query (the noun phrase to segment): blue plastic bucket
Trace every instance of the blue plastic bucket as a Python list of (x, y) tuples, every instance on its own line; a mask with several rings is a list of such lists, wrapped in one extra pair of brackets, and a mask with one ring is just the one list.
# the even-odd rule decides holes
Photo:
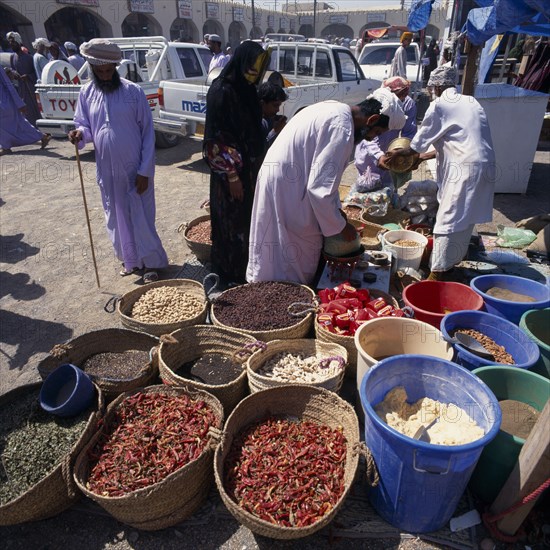
[[(456, 328), (473, 329), (484, 334), (503, 347), (512, 357), (515, 365), (507, 365), (522, 368), (530, 368), (538, 361), (540, 354), (538, 347), (521, 328), (504, 318), (480, 311), (466, 310), (450, 313), (442, 319), (440, 329), (445, 339), (450, 339), (450, 335)], [(456, 351), (456, 362), (470, 370), (491, 365), (504, 365), (500, 363), (482, 358), (470, 352), (459, 344), (453, 344)]]
[[(445, 360), (423, 355), (401, 355), (382, 360), (374, 367), (368, 370), (362, 381), (360, 392), (361, 403), (365, 412), (365, 441), (372, 453), (380, 476), (380, 483), (369, 492), (370, 501), (380, 515), (387, 521), (399, 529), (415, 533), (436, 531), (445, 525), (453, 514), (483, 449), (498, 433), (501, 420), (501, 412), (494, 394), (480, 379), (459, 365)], [(410, 438), (390, 427), (378, 417), (374, 409), (395, 386), (404, 386), (410, 402), (426, 397), (445, 403), (452, 403), (463, 409), (486, 432), (483, 437), (469, 444), (454, 446), (433, 445)]]
[[(518, 325), (522, 316), (527, 311), (534, 309), (540, 309), (550, 307), (550, 290), (547, 285), (528, 279), (516, 276), (501, 274), (490, 274), (476, 277), (470, 281), (470, 287), (483, 298), (487, 312), (504, 318)], [(487, 294), (486, 291), (494, 287), (502, 288), (520, 294), (530, 296), (536, 300), (535, 302), (517, 302), (499, 299)]]

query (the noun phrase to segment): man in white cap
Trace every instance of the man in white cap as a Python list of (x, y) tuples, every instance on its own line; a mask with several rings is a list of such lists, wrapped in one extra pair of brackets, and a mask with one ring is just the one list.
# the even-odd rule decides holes
[(78, 72), (85, 63), (85, 59), (80, 55), (79, 55), (77, 46), (73, 42), (68, 41), (63, 43), (68, 55), (68, 61)]
[(220, 36), (216, 34), (210, 34), (208, 41), (208, 46), (213, 55), (209, 67), (209, 72), (218, 67), (222, 68), (229, 62), (229, 57), (224, 54), (221, 46), (222, 42)]
[(120, 275), (125, 276), (143, 270), (143, 282), (152, 282), (158, 279), (157, 270), (168, 266), (168, 258), (155, 228), (155, 203), (153, 182), (155, 167), (154, 132), (151, 111), (142, 87), (118, 76), (117, 65), (122, 59), (122, 53), (118, 45), (106, 39), (94, 39), (81, 45), (80, 50), (90, 65), (92, 81), (81, 88), (74, 117), (75, 129), (68, 134), (71, 142), (81, 148), (92, 141), (96, 151), (97, 178), (102, 197), (107, 227), (117, 258), (124, 263)]
[(45, 66), (49, 61), (47, 57), (47, 51), (50, 46), (50, 41), (45, 38), (40, 37), (33, 41), (32, 45), (35, 50), (33, 57), (34, 66), (38, 81), (42, 80), (41, 79), (42, 71)]
[[(435, 97), (425, 114), (421, 127), (410, 144), (410, 149), (399, 151), (396, 155), (417, 155), (418, 162), (436, 157), (439, 207), (434, 228), (434, 246), (431, 258), (431, 272), (428, 278), (432, 280), (444, 280), (452, 278), (451, 270), (466, 256), (474, 224), (490, 222), (492, 218), (496, 166), (490, 130), (485, 112), (475, 97), (459, 94), (456, 90), (457, 72), (454, 67), (441, 66), (433, 70), (428, 81), (428, 88), (432, 90)], [(427, 152), (431, 145), (436, 151)]]
[[(363, 139), (371, 140), (388, 130), (392, 115), (399, 115), (398, 111), (374, 97), (370, 97), (357, 106), (350, 106), (336, 101), (325, 101), (305, 108), (289, 121), (267, 153), (257, 180), (251, 223), (249, 259), (246, 278), (248, 282), (263, 281), (289, 281), (306, 284), (313, 284), (318, 269), (324, 237), (338, 236), (345, 241), (353, 241), (357, 236), (356, 229), (342, 216), (338, 188), (341, 177), (356, 144)], [(381, 114), (384, 107), (388, 114)]]

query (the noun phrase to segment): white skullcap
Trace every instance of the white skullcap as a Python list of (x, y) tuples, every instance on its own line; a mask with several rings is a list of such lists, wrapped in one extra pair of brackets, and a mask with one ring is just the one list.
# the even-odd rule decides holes
[(458, 79), (458, 75), (457, 71), (455, 67), (444, 66), (440, 66), (433, 70), (430, 75), (427, 86), (455, 86)]
[(44, 45), (45, 47), (49, 47), (51, 46), (51, 42), (45, 38), (41, 37), (40, 37), (33, 41), (32, 44), (33, 48), (36, 49), (41, 45)]
[(222, 42), (220, 36), (216, 34), (210, 34), (208, 38), (209, 41), (221, 43)]
[(21, 35), (17, 32), (11, 31), (6, 34), (6, 38), (9, 40), (10, 38), (14, 40), (19, 44), (22, 44), (22, 40)]
[(78, 49), (76, 45), (72, 42), (68, 41), (64, 43), (64, 45), (65, 49), (69, 51), (78, 51)]
[(387, 88), (379, 88), (372, 93), (367, 99), (376, 99), (383, 105), (380, 114), (388, 116), (389, 121), (388, 130), (398, 130), (402, 129), (406, 121), (406, 115), (405, 115), (400, 102), (396, 95)]
[(96, 38), (84, 43), (80, 46), (80, 53), (85, 57), (89, 64), (94, 65), (119, 64), (122, 58), (122, 52), (118, 45), (106, 39)]

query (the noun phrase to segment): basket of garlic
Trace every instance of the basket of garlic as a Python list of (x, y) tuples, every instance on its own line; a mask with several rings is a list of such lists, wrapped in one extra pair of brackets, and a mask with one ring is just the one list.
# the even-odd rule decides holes
[(206, 298), (203, 285), (197, 281), (185, 279), (173, 279), (155, 282), (133, 290), (123, 295), (117, 304), (117, 311), (120, 316), (122, 325), (128, 328), (157, 336), (170, 333), (178, 329), (193, 325), (202, 324), (206, 321), (208, 304)]
[(337, 393), (340, 389), (343, 381), (348, 354), (345, 348), (337, 344), (321, 342), (314, 339), (295, 339), (291, 340), (275, 340), (267, 343), (266, 347), (255, 352), (250, 356), (246, 364), (249, 386), (251, 393), (278, 386), (282, 386), (290, 384), (304, 384), (327, 389)]

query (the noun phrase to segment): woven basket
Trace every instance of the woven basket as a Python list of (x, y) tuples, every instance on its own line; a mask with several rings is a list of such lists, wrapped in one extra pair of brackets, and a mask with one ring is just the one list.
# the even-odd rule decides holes
[(158, 339), (150, 335), (126, 329), (110, 328), (89, 332), (70, 340), (65, 343), (54, 346), (49, 355), (38, 364), (38, 370), (43, 379), (60, 365), (66, 363), (71, 363), (81, 368), (84, 362), (93, 355), (106, 352), (119, 353), (130, 350), (150, 351), (150, 362), (144, 365), (141, 373), (135, 378), (131, 379), (119, 380), (103, 377), (91, 376), (93, 380), (101, 389), (106, 399), (109, 400), (126, 391), (149, 385), (157, 379), (158, 374), (157, 353), (152, 351), (159, 343)]
[[(214, 325), (248, 334), (252, 336), (257, 340), (265, 342), (281, 339), (296, 339), (306, 337), (312, 328), (313, 320), (313, 313), (308, 313), (305, 317), (297, 318), (297, 322), (291, 326), (279, 329), (260, 331), (256, 331), (238, 327), (232, 327), (224, 324), (217, 319), (215, 314), (216, 308), (216, 301), (221, 300), (235, 289), (230, 289), (225, 291), (213, 302), (210, 314), (211, 320)], [(304, 285), (298, 285), (307, 290), (311, 294), (312, 308), (315, 298), (315, 293), (308, 287)], [(288, 284), (298, 284), (296, 283), (285, 283)]]
[(343, 202), (349, 193), (350, 193), (351, 187), (350, 185), (346, 185), (340, 184), (339, 187), (339, 197), (341, 202)]
[(361, 216), (362, 221), (376, 224), (381, 225), (390, 223), (394, 223), (404, 228), (410, 223), (410, 214), (401, 210), (393, 209), (389, 208), (385, 216), (380, 217), (369, 214), (367, 208), (365, 208)]
[[(357, 370), (357, 351), (354, 340), (354, 336), (343, 336), (331, 332), (322, 326), (315, 322), (315, 331), (316, 337), (319, 341), (338, 344), (345, 348), (348, 353), (348, 366), (346, 370), (346, 376), (355, 379)], [(397, 308), (399, 307), (397, 300), (385, 292), (375, 289), (368, 289), (371, 297), (374, 299), (381, 297), (385, 299), (387, 303), (392, 305)]]
[(361, 244), (368, 250), (381, 250), (382, 246), (378, 237), (379, 233), (383, 233), (387, 232), (387, 229), (376, 223), (367, 222), (363, 220), (350, 220), (350, 223), (356, 227), (360, 234), (361, 238)]
[[(74, 470), (74, 478), (79, 489), (88, 497), (97, 503), (119, 521), (138, 529), (149, 530), (158, 530), (175, 525), (191, 515), (205, 503), (213, 478), (212, 471), (213, 445), (214, 435), (223, 424), (223, 410), (220, 402), (213, 396), (206, 392), (184, 387), (151, 386), (138, 390), (147, 393), (153, 392), (174, 395), (187, 394), (194, 398), (199, 398), (212, 408), (218, 421), (216, 428), (209, 433), (210, 442), (199, 457), (166, 477), (162, 481), (119, 497), (108, 497), (99, 495), (88, 490), (87, 486), (90, 470), (89, 454), (101, 435), (101, 430), (98, 430), (77, 458)], [(137, 391), (132, 391), (121, 395), (109, 405), (104, 420), (104, 426), (108, 426), (118, 405), (126, 398)]]
[(220, 385), (205, 384), (182, 377), (175, 372), (182, 364), (197, 359), (206, 354), (215, 353), (232, 356), (247, 345), (251, 345), (256, 341), (254, 337), (232, 330), (208, 325), (197, 325), (178, 330), (166, 337), (162, 337), (159, 352), (159, 359), (160, 377), (165, 384), (173, 386), (185, 385), (209, 392), (220, 400), (224, 408), (225, 414), (228, 415), (241, 400), (246, 396), (248, 388), (246, 370), (243, 365), (243, 372), (238, 378), (226, 384)]
[(187, 237), (188, 233), (191, 228), (197, 225), (201, 222), (210, 221), (210, 214), (197, 217), (190, 222), (181, 224), (178, 229), (178, 232), (183, 231), (184, 240), (191, 251), (197, 258), (202, 263), (210, 261), (212, 248), (213, 245), (191, 240)]
[[(5, 504), (0, 507), (0, 525), (13, 525), (26, 522), (36, 521), (55, 516), (72, 506), (82, 496), (72, 478), (72, 468), (78, 454), (91, 438), (97, 427), (98, 422), (103, 412), (104, 403), (101, 390), (96, 386), (97, 394), (97, 404), (94, 412), (92, 412), (80, 437), (70, 450), (56, 467), (39, 482), (17, 498)], [(38, 382), (19, 387), (5, 394), (0, 397), (0, 407), (8, 406), (13, 402), (18, 400), (24, 395), (40, 388), (42, 383)]]
[[(154, 282), (125, 293), (117, 304), (117, 310), (120, 316), (122, 325), (128, 328), (156, 336), (160, 336), (188, 326), (204, 323), (207, 317), (208, 305), (205, 294), (203, 285), (196, 281), (188, 279), (173, 279)], [(138, 321), (131, 317), (132, 307), (137, 300), (150, 289), (163, 286), (170, 287), (177, 287), (183, 291), (192, 295), (198, 298), (204, 302), (204, 307), (200, 313), (194, 317), (180, 321), (169, 323), (146, 323)]]
[[(254, 394), (244, 399), (235, 409), (227, 421), (221, 443), (216, 449), (214, 463), (216, 481), (222, 500), (229, 511), (237, 520), (256, 534), (272, 538), (289, 540), (307, 536), (326, 526), (336, 515), (341, 507), (349, 491), (355, 477), (358, 465), (357, 443), (359, 442), (359, 428), (357, 416), (350, 405), (333, 392), (324, 389), (301, 385), (289, 385), (265, 390)], [(279, 526), (260, 519), (239, 507), (228, 495), (223, 485), (225, 460), (230, 450), (234, 438), (245, 428), (251, 424), (274, 415), (282, 415), (323, 424), (333, 428), (342, 427), (347, 443), (347, 449), (344, 479), (344, 491), (339, 501), (330, 512), (313, 525), (297, 528)]]
[[(294, 383), (279, 381), (270, 377), (262, 375), (257, 372), (264, 364), (277, 354), (282, 352), (295, 354), (302, 353), (306, 356), (319, 356), (323, 358), (334, 357), (341, 357), (347, 364), (348, 353), (345, 348), (337, 344), (321, 342), (314, 339), (296, 339), (292, 340), (278, 340), (269, 342), (265, 350), (258, 350), (251, 355), (247, 362), (248, 383), (252, 394), (272, 387), (286, 386)], [(320, 387), (337, 393), (340, 389), (344, 378), (345, 370), (345, 364), (339, 373), (320, 382), (308, 383), (307, 386)]]

